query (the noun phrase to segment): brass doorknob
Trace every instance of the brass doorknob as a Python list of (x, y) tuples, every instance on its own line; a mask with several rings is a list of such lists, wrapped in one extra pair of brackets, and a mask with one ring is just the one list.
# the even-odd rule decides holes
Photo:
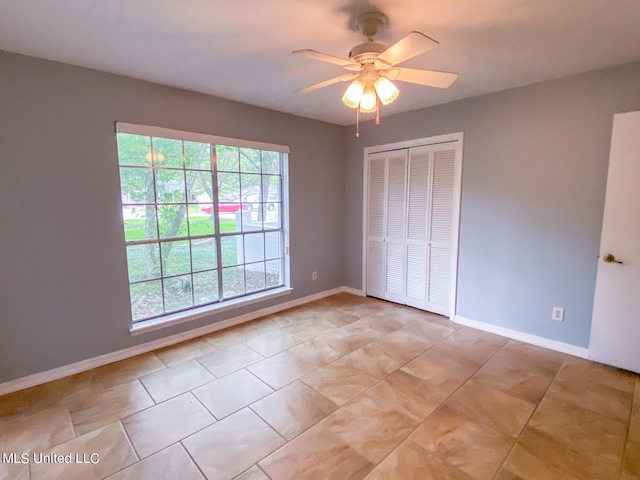
[(621, 264), (624, 262), (616, 260), (615, 256), (613, 254), (609, 253), (608, 253), (603, 257), (603, 261), (607, 263), (616, 263)]

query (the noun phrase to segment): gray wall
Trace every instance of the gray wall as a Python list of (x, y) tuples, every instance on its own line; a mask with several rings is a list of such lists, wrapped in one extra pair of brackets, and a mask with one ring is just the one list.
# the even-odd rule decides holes
[[(362, 286), (361, 272), (363, 147), (460, 131), (464, 132), (464, 148), (457, 312), (460, 316), (584, 347), (588, 346), (602, 218), (613, 113), (640, 110), (640, 62), (496, 93), (385, 118), (382, 110), (381, 126), (375, 127), (369, 122), (361, 126), (359, 139), (355, 139), (353, 126), (348, 131), (345, 240), (346, 252), (345, 280), (347, 285), (358, 288)], [(565, 306), (565, 321), (561, 323), (550, 320), (553, 306)]]
[[(207, 96), (81, 68), (0, 52), (0, 383), (128, 347), (258, 309), (343, 285), (344, 187), (334, 179), (344, 179), (344, 128)], [(136, 337), (129, 335), (130, 320), (126, 261), (119, 202), (119, 182), (114, 124), (115, 120), (290, 145), (290, 221), (292, 295)], [(311, 270), (318, 270), (318, 280), (311, 283)]]

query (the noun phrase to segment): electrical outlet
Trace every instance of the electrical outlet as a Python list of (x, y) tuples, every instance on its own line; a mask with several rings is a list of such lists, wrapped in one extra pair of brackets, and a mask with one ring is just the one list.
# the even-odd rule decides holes
[(562, 322), (564, 319), (564, 308), (562, 307), (553, 307), (552, 314), (552, 320)]
[(317, 273), (318, 272), (314, 271), (312, 273), (312, 281), (316, 281), (317, 279)]

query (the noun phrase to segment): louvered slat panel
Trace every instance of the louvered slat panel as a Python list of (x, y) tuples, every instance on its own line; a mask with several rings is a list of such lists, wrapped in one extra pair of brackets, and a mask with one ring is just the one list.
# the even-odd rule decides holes
[(409, 240), (424, 240), (426, 235), (427, 209), (428, 203), (429, 183), (429, 153), (412, 154), (409, 160), (409, 180), (407, 236)]
[(385, 281), (384, 260), (384, 250), (383, 243), (379, 241), (370, 241), (368, 242), (367, 259), (367, 293), (374, 296), (384, 296)]
[(450, 252), (448, 248), (432, 247), (429, 250), (429, 270), (428, 293), (427, 301), (433, 304), (448, 307), (450, 290)]
[(368, 213), (368, 234), (371, 236), (382, 237), (384, 234), (384, 192), (385, 170), (385, 158), (370, 160), (369, 171)]
[(455, 150), (436, 151), (434, 155), (432, 197), (431, 216), (430, 239), (433, 242), (450, 242), (452, 233), (453, 196), (454, 192)]
[(400, 238), (404, 238), (405, 234), (405, 195), (406, 157), (390, 157), (388, 164), (388, 173), (387, 194), (388, 198), (387, 205), (387, 237)]
[(406, 277), (406, 293), (407, 297), (419, 300), (425, 300), (426, 282), (426, 248), (422, 245), (415, 245), (407, 244)]
[(404, 247), (402, 244), (386, 243), (386, 292), (395, 295), (404, 295), (404, 290), (403, 266), (404, 264)]

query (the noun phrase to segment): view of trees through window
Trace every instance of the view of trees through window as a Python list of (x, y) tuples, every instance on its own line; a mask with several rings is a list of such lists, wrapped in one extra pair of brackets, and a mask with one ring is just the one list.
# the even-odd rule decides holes
[(281, 152), (213, 144), (119, 132), (117, 136), (120, 171), (122, 208), (129, 276), (132, 315), (134, 322), (275, 288), (284, 285), (283, 224), (283, 164), (286, 154)]

